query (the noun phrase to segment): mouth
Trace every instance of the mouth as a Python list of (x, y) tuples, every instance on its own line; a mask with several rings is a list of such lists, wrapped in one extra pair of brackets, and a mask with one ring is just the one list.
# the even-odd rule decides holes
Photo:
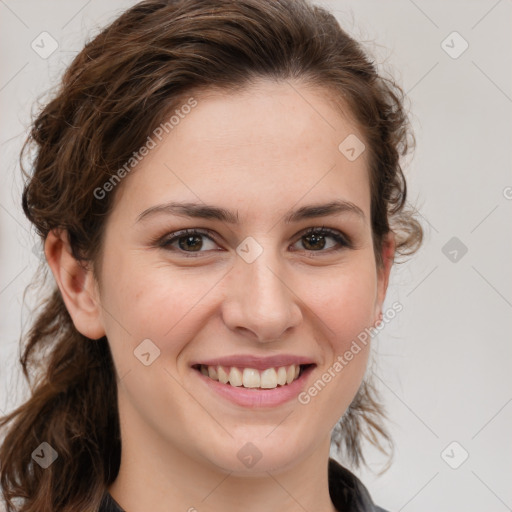
[(311, 370), (316, 364), (294, 364), (283, 366), (277, 366), (261, 369), (247, 367), (215, 365), (193, 364), (192, 368), (211, 380), (216, 381), (229, 387), (250, 389), (255, 391), (270, 390), (289, 386)]

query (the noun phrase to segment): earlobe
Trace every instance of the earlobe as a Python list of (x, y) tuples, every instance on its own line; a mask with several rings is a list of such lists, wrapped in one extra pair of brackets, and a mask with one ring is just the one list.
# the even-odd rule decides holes
[(69, 313), (77, 330), (86, 337), (93, 339), (98, 339), (106, 335), (102, 324), (101, 307), (98, 288), (91, 269), (86, 267), (74, 258), (68, 239), (67, 232), (63, 230), (52, 230), (48, 235), (45, 242), (45, 255)]

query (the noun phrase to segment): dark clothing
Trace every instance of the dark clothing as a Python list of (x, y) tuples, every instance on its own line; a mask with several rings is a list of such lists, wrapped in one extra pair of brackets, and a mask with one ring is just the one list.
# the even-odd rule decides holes
[[(329, 491), (332, 502), (338, 511), (343, 512), (389, 512), (375, 505), (374, 505), (368, 491), (358, 477), (330, 457), (329, 462), (328, 478), (329, 480)], [(107, 490), (105, 493), (99, 512), (125, 512), (113, 498)]]

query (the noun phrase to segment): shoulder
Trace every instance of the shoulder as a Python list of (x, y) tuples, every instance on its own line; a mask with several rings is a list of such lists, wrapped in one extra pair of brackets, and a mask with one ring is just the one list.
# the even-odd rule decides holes
[(346, 468), (330, 457), (329, 462), (329, 490), (332, 502), (337, 509), (341, 511), (358, 512), (390, 512), (380, 507), (376, 506), (373, 502), (367, 489), (358, 477)]

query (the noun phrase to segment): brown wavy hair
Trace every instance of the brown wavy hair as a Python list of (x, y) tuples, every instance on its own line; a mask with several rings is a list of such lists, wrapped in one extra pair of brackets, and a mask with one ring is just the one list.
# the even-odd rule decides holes
[[(215, 88), (224, 91), (240, 90), (258, 79), (296, 80), (328, 90), (353, 117), (364, 136), (370, 158), (371, 218), (377, 266), (381, 266), (380, 251), (385, 236), (391, 229), (396, 235), (398, 255), (413, 254), (422, 242), (422, 229), (406, 202), (406, 184), (400, 160), (415, 144), (404, 104), (404, 92), (392, 79), (382, 77), (360, 44), (343, 31), (333, 14), (304, 0), (147, 0), (134, 5), (88, 42), (69, 65), (51, 98), (36, 115), (19, 157), (25, 181), (21, 207), (43, 243), (51, 229), (66, 229), (74, 258), (97, 269), (106, 219), (113, 206), (117, 189), (100, 200), (94, 194), (145, 142), (149, 134), (192, 92)], [(0, 449), (2, 493), (9, 512), (72, 512), (97, 510), (105, 489), (116, 479), (120, 462), (121, 444), (117, 402), (116, 373), (107, 339), (91, 340), (76, 330), (55, 283), (51, 281), (49, 293), (41, 303), (28, 332), (21, 337), (22, 352), (20, 363), (31, 390), (27, 401), (0, 420), (0, 426), (7, 429)], [(393, 445), (382, 420), (387, 416), (371, 380), (365, 379), (352, 403), (333, 432), (332, 441), (357, 468), (363, 459), (361, 443), (363, 437), (382, 450), (377, 434)], [(50, 444), (59, 457), (44, 470), (30, 456), (43, 441)], [(48, 267), (43, 260), (43, 285), (48, 277)]]

